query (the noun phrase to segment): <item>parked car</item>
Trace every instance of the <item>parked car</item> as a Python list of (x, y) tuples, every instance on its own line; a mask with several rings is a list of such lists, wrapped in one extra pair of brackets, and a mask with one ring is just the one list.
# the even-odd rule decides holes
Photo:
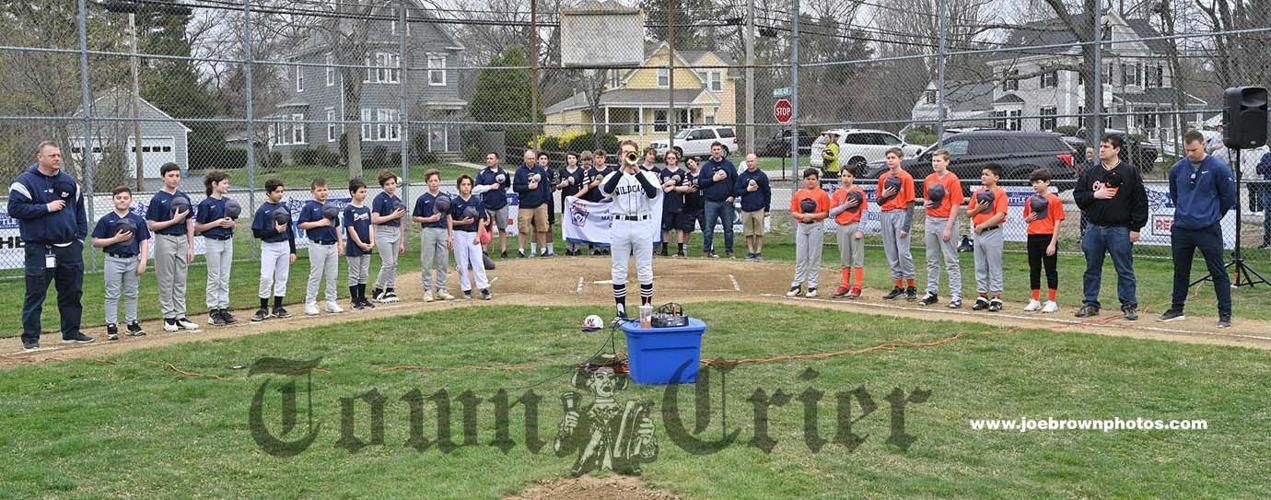
[[(1160, 148), (1156, 144), (1138, 139), (1137, 137), (1116, 129), (1105, 129), (1105, 133), (1120, 135), (1126, 144), (1121, 153), (1122, 161), (1126, 161), (1140, 169), (1144, 173), (1150, 173), (1155, 169), (1155, 164), (1160, 157)], [(1086, 162), (1085, 155), (1086, 143), (1085, 139), (1086, 131), (1083, 127), (1075, 136), (1064, 137), (1063, 140), (1071, 146), (1078, 154), (1078, 163)]]
[[(675, 148), (682, 156), (708, 156), (711, 152), (711, 145), (717, 141), (723, 144), (725, 157), (731, 152), (737, 150), (737, 141), (734, 131), (731, 127), (708, 127), (685, 128), (675, 135)], [(659, 158), (663, 157), (669, 149), (669, 140), (662, 139), (653, 141), (649, 144), (657, 153)]]
[[(1056, 133), (989, 130), (980, 130), (951, 135), (945, 141), (942, 147), (951, 153), (952, 159), (949, 168), (968, 187), (980, 184), (981, 169), (988, 164), (997, 164), (1003, 168), (1003, 180), (1027, 180), (1032, 171), (1043, 167), (1051, 169), (1053, 179), (1059, 180), (1072, 180), (1076, 178), (1074, 151)], [(918, 185), (928, 175), (932, 173), (931, 160), (933, 153), (939, 148), (932, 146), (915, 158), (902, 160), (902, 168), (912, 175)], [(878, 179), (887, 168), (885, 162), (879, 161), (868, 164), (863, 179)], [(918, 186), (918, 196), (922, 195), (922, 187)], [(1059, 189), (1067, 189), (1060, 182)]]
[[(790, 151), (791, 133), (789, 129), (784, 129), (759, 145), (756, 152), (759, 156), (778, 157), (790, 156)], [(810, 154), (812, 144), (818, 137), (801, 128), (798, 132), (798, 152), (800, 156)]]
[(831, 129), (823, 132), (811, 145), (810, 158), (811, 166), (825, 170), (824, 161), (821, 155), (827, 144), (826, 133), (836, 134), (839, 147), (840, 165), (861, 173), (869, 162), (884, 160), (886, 151), (893, 147), (901, 148), (906, 158), (917, 156), (926, 146), (908, 144), (892, 133), (882, 130), (860, 129)]

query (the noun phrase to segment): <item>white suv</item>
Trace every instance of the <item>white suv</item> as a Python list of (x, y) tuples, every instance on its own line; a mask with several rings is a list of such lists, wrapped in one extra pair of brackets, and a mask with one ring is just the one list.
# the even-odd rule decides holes
[[(711, 145), (717, 141), (723, 144), (724, 150), (724, 156), (737, 149), (736, 137), (734, 131), (731, 127), (699, 127), (684, 129), (675, 135), (675, 147), (683, 157), (694, 156), (710, 156)], [(658, 157), (663, 157), (669, 148), (667, 139), (651, 141), (650, 145), (657, 153)]]
[(822, 153), (826, 146), (825, 132), (837, 135), (837, 141), (840, 147), (839, 158), (843, 167), (854, 168), (857, 173), (862, 172), (867, 163), (884, 160), (886, 151), (893, 147), (899, 147), (904, 153), (905, 158), (915, 157), (921, 153), (925, 146), (907, 144), (895, 135), (884, 130), (862, 129), (833, 129), (824, 131), (811, 145), (811, 166), (824, 169)]

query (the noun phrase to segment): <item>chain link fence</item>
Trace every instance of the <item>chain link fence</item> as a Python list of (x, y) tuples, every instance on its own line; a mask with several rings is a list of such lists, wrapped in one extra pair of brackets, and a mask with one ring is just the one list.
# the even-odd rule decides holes
[[(1031, 168), (1050, 167), (1062, 186), (1092, 160), (1085, 150), (1105, 131), (1123, 133), (1129, 142), (1123, 154), (1155, 183), (1181, 155), (1183, 131), (1203, 129), (1213, 154), (1235, 160), (1221, 143), (1221, 93), (1227, 86), (1267, 86), (1271, 63), (1271, 13), (1256, 2), (1162, 0), (1132, 4), (1102, 0), (1022, 2), (978, 0), (711, 0), (592, 2), (509, 0), (37, 0), (0, 4), (0, 16), (23, 29), (0, 32), (0, 174), (10, 179), (33, 164), (35, 143), (50, 139), (63, 145), (65, 167), (95, 196), (89, 214), (94, 221), (110, 208), (105, 193), (122, 184), (149, 195), (162, 187), (159, 166), (171, 162), (182, 167), (182, 189), (199, 201), (206, 172), (224, 170), (248, 211), (257, 208), (264, 180), (277, 176), (298, 189), (318, 175), (340, 188), (349, 177), (368, 181), (387, 168), (406, 182), (403, 199), (414, 201), (425, 169), (442, 168), (448, 186), (459, 172), (480, 168), (487, 152), (499, 152), (505, 165), (516, 165), (526, 146), (547, 152), (553, 166), (565, 165), (565, 153), (604, 150), (613, 164), (619, 142), (630, 139), (661, 154), (674, 146), (689, 156), (706, 156), (712, 142), (723, 142), (736, 165), (750, 152), (778, 184), (773, 207), (784, 208), (803, 168), (854, 169), (864, 184), (878, 173), (887, 148), (900, 147), (907, 156), (905, 167), (920, 178), (935, 147), (953, 149), (962, 180), (976, 185), (979, 167), (991, 162), (1007, 167), (1006, 185), (1019, 190)], [(1258, 169), (1266, 148), (1241, 152), (1241, 212), (1223, 221), (1233, 247), (1237, 224), (1248, 259), (1268, 264), (1266, 216), (1271, 190)], [(1151, 184), (1153, 216), (1145, 233), (1156, 238), (1135, 248), (1140, 256), (1167, 258), (1171, 207), (1160, 195), (1163, 185)], [(0, 268), (20, 268), (22, 257), (14, 219), (0, 216)], [(1060, 150), (1021, 140), (1005, 148), (975, 138), (1001, 133), (1059, 138)], [(835, 162), (821, 155), (831, 139), (839, 145)], [(1069, 223), (1073, 245), (1063, 249), (1075, 253), (1080, 223)], [(255, 250), (249, 231), (237, 231), (248, 251)], [(1069, 204), (1070, 222), (1080, 213)]]

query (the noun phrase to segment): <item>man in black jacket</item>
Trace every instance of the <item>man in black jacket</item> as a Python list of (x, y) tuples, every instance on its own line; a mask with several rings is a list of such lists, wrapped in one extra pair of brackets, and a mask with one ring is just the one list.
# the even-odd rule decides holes
[(1084, 172), (1074, 190), (1074, 199), (1089, 223), (1082, 240), (1082, 249), (1087, 261), (1087, 268), (1083, 276), (1084, 294), (1083, 305), (1075, 315), (1082, 318), (1097, 316), (1100, 310), (1099, 295), (1105, 253), (1110, 254), (1117, 274), (1117, 293), (1125, 319), (1134, 320), (1138, 319), (1137, 308), (1136, 280), (1133, 268), (1133, 244), (1139, 240), (1140, 231), (1147, 221), (1148, 208), (1145, 188), (1137, 168), (1120, 160), (1123, 141), (1121, 136), (1108, 134), (1101, 139), (1099, 152), (1100, 166)]

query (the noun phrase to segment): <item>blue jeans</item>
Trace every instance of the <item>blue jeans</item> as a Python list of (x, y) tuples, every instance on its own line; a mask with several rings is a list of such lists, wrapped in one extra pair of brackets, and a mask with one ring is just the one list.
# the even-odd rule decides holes
[[(84, 271), (82, 258), (83, 242), (76, 241), (65, 247), (59, 247), (30, 242), (25, 243), (25, 296), (22, 310), (23, 340), (29, 342), (37, 342), (41, 334), (41, 319), (43, 304), (50, 284), (55, 284), (58, 294), (57, 300), (60, 317), (60, 328), (64, 339), (80, 333), (82, 310), (81, 298)], [(56, 257), (56, 266), (51, 269), (46, 267), (46, 256), (50, 252)]]
[(724, 236), (726, 252), (732, 255), (734, 246), (734, 233), (733, 229), (735, 216), (733, 204), (726, 202), (718, 202), (707, 200), (705, 206), (704, 250), (708, 253), (714, 252), (713, 242), (715, 225), (718, 220), (722, 218)]
[(1171, 243), (1174, 266), (1172, 307), (1182, 309), (1186, 300), (1189, 288), (1191, 272), (1195, 250), (1200, 249), (1214, 285), (1220, 314), (1230, 315), (1232, 309), (1231, 294), (1231, 283), (1224, 267), (1221, 225), (1215, 224), (1207, 228), (1196, 230), (1188, 230), (1174, 227), (1171, 233)]
[(1090, 223), (1082, 240), (1082, 249), (1086, 257), (1087, 267), (1083, 277), (1084, 293), (1084, 303), (1100, 307), (1098, 298), (1100, 289), (1105, 252), (1111, 255), (1117, 276), (1117, 295), (1122, 307), (1137, 306), (1136, 281), (1133, 267), (1132, 244), (1129, 237), (1130, 228), (1126, 227), (1116, 227), (1102, 226)]

